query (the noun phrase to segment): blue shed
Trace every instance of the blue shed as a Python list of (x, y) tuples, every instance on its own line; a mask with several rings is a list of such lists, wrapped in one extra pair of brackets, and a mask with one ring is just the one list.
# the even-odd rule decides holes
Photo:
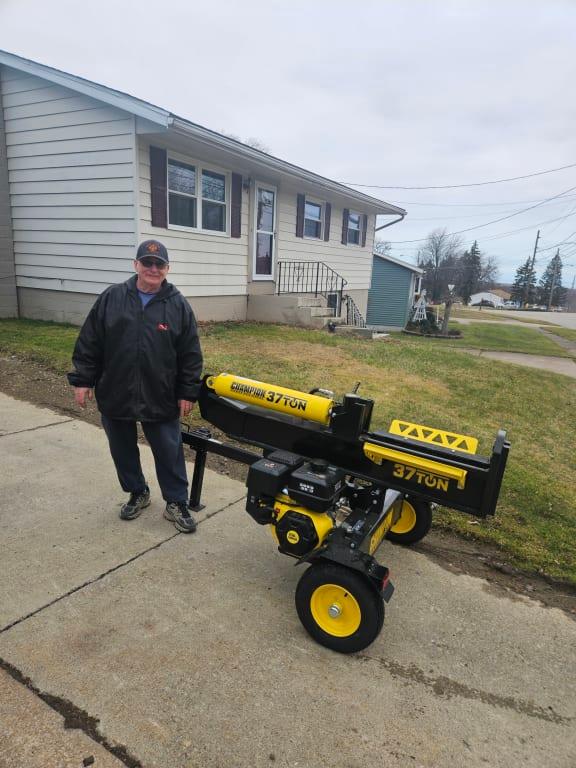
[(373, 254), (372, 273), (371, 285), (369, 289), (366, 320), (367, 326), (383, 330), (401, 330), (406, 326), (415, 296), (420, 290), (421, 276), (424, 270), (388, 255)]

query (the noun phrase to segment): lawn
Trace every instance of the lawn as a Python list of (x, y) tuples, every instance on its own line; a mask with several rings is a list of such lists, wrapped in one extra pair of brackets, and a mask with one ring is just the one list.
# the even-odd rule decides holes
[(504, 312), (489, 308), (483, 310), (457, 305), (452, 307), (451, 316), (464, 318), (474, 320), (493, 320), (501, 322), (508, 320), (513, 320), (527, 324), (539, 325), (543, 326), (550, 325), (555, 326), (556, 324), (551, 322), (545, 314), (541, 320), (526, 317), (521, 310), (514, 311), (514, 314), (502, 314)]
[(548, 329), (550, 332), (562, 337), (570, 341), (576, 342), (576, 329), (565, 328), (563, 327), (556, 326)]
[[(472, 526), (470, 516), (441, 509), (436, 515), (434, 524), (466, 536), (493, 542), (516, 566), (576, 584), (576, 463), (574, 459), (574, 436), (576, 432), (576, 381), (562, 376), (471, 356), (439, 342), (402, 336), (383, 341), (372, 341), (309, 330), (261, 324), (208, 324), (200, 329), (208, 373), (226, 371), (303, 390), (318, 386), (334, 390), (338, 396), (350, 390), (360, 380), (360, 393), (376, 400), (372, 428), (386, 428), (394, 417), (479, 437), (481, 454), (488, 455), (499, 427), (507, 428), (512, 447), (496, 517)], [(77, 328), (48, 323), (0, 320), (0, 351), (32, 357), (59, 371), (66, 372)]]
[[(537, 329), (502, 323), (471, 323), (467, 324), (451, 323), (449, 328), (459, 330), (462, 335), (458, 338), (439, 339), (435, 338), (420, 338), (412, 336), (403, 337), (412, 339), (417, 343), (448, 347), (463, 347), (476, 349), (515, 352), (548, 356), (569, 357), (570, 353), (551, 339), (543, 334)], [(550, 332), (557, 332), (556, 326)]]

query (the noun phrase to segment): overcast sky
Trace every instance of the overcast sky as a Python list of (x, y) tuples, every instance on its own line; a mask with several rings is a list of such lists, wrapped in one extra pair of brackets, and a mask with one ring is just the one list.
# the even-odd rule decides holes
[[(576, 163), (576, 1), (489, 0), (429, 1), (254, 0), (202, 2), (191, 0), (99, 0), (93, 3), (65, 0), (0, 0), (0, 48), (129, 93), (209, 128), (262, 141), (274, 155), (344, 183), (389, 186), (430, 186), (466, 184), (518, 176)], [(576, 168), (527, 179), (479, 187), (437, 190), (359, 189), (407, 209), (406, 221), (380, 233), (394, 243), (393, 255), (415, 262), (418, 242), (399, 243), (425, 237), (432, 229), (446, 227), (451, 233), (491, 221), (573, 188), (565, 197), (504, 221), (462, 234), (466, 246), (476, 237), (482, 250), (497, 257), (501, 279), (512, 279), (516, 268), (532, 251), (537, 228), (541, 229), (540, 273), (560, 242), (565, 262), (576, 265)], [(576, 267), (564, 266), (564, 285), (571, 286)]]

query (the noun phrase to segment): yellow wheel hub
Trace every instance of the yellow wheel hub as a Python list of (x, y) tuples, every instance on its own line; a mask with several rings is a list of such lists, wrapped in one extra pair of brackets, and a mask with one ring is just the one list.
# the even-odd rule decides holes
[(334, 584), (325, 584), (318, 587), (312, 594), (310, 601), (310, 607), (312, 615), (317, 625), (326, 633), (336, 637), (347, 637), (356, 632), (360, 625), (362, 616), (359, 604), (353, 595), (341, 586)]
[(404, 500), (402, 504), (401, 513), (397, 522), (391, 527), (390, 532), (397, 534), (405, 534), (410, 532), (416, 525), (416, 512), (414, 506), (408, 501)]

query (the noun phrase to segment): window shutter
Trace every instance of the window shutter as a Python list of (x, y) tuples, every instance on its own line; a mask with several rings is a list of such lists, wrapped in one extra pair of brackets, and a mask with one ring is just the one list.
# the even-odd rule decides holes
[(365, 247), (366, 243), (366, 238), (368, 221), (368, 217), (365, 213), (362, 217), (362, 226), (361, 243), (362, 247)]
[(346, 245), (348, 241), (348, 229), (349, 209), (343, 209), (342, 233), (342, 241), (341, 239), (342, 244)]
[(297, 197), (296, 229), (296, 237), (303, 238), (304, 234), (304, 224), (305, 202), (305, 194), (298, 194)]
[(330, 234), (331, 212), (331, 203), (326, 202), (324, 206), (324, 241), (329, 241)]
[(231, 237), (237, 238), (241, 237), (241, 217), (242, 195), (242, 175), (235, 173), (232, 174), (231, 193)]
[(167, 154), (166, 150), (161, 148), (150, 146), (150, 172), (151, 194), (151, 224), (156, 227), (167, 228)]

